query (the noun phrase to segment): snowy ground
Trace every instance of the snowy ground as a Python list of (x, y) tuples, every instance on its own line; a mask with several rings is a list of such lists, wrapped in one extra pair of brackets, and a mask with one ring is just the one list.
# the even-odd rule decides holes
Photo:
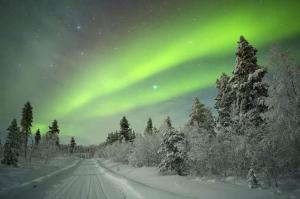
[(30, 162), (25, 162), (21, 160), (20, 165), (18, 168), (6, 166), (7, 165), (0, 164), (0, 191), (1, 191), (15, 187), (23, 186), (30, 182), (42, 180), (66, 169), (67, 169), (77, 163), (79, 159), (74, 157), (57, 157), (49, 160), (45, 165), (45, 160), (36, 160), (34, 159)]
[(199, 178), (183, 177), (175, 175), (171, 176), (159, 176), (157, 168), (142, 167), (144, 168), (133, 168), (129, 166), (111, 162), (106, 160), (98, 159), (84, 159), (77, 164), (48, 177), (26, 183), (22, 186), (17, 187), (0, 192), (0, 198), (7, 199), (12, 198), (16, 199), (20, 198), (24, 199), (28, 198), (32, 199), (36, 198), (57, 199), (74, 199), (78, 198), (105, 199), (109, 198), (114, 199), (186, 199), (192, 198), (209, 199), (213, 199), (217, 198), (228, 199), (242, 198), (244, 199), (293, 198), (297, 198), (295, 194), (293, 196), (281, 195), (277, 195), (268, 190), (250, 189), (246, 186), (208, 180), (200, 180)]
[(98, 159), (102, 166), (108, 169), (112, 172), (119, 174), (124, 177), (147, 185), (154, 188), (170, 192), (184, 196), (187, 198), (207, 198), (212, 199), (216, 198), (229, 199), (236, 199), (240, 198), (244, 199), (251, 198), (259, 199), (260, 198), (264, 199), (273, 198), (288, 198), (292, 199), (300, 198), (300, 189), (289, 191), (290, 192), (279, 193), (276, 191), (269, 189), (249, 189), (245, 180), (237, 180), (231, 177), (224, 179), (223, 178), (223, 182), (219, 179), (198, 178), (189, 176), (185, 177), (180, 176), (176, 175), (166, 176), (161, 176), (158, 171), (158, 169), (154, 167), (150, 167), (134, 168), (130, 166), (117, 163), (108, 160)]

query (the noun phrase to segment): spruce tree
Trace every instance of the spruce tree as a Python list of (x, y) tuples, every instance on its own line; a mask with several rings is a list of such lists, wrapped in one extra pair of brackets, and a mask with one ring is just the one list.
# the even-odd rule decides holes
[(60, 131), (57, 120), (55, 120), (53, 121), (51, 126), (49, 126), (49, 132), (48, 130), (49, 136), (48, 136), (58, 147), (59, 145), (59, 135)]
[(38, 129), (35, 134), (35, 138), (34, 136), (35, 140), (35, 145), (38, 146), (40, 142), (41, 138), (41, 134), (39, 129)]
[(165, 126), (168, 127), (164, 133), (163, 135), (163, 139), (161, 145), (160, 153), (163, 157), (161, 163), (160, 161), (159, 167), (161, 172), (174, 171), (178, 174), (181, 175), (185, 175), (186, 170), (186, 166), (185, 165), (187, 156), (185, 138), (184, 134), (179, 132), (173, 127), (172, 126), (170, 118), (168, 117), (165, 121)]
[(74, 137), (72, 137), (70, 141), (70, 152), (73, 153), (75, 148), (76, 144)]
[(192, 113), (191, 111), (189, 122), (190, 126), (198, 128), (199, 130), (204, 129), (208, 131), (209, 133), (213, 134), (214, 128), (215, 122), (214, 124), (214, 119), (210, 110), (204, 106), (205, 105), (201, 103), (197, 97), (195, 97), (193, 101), (192, 108)]
[(234, 99), (234, 93), (232, 92), (231, 85), (229, 81), (230, 77), (223, 73), (219, 79), (217, 79), (216, 83), (216, 87), (218, 91), (218, 93), (215, 99), (216, 100), (215, 105), (215, 107), (218, 113), (218, 117), (217, 121), (219, 126), (223, 127), (227, 127), (230, 125), (231, 121), (231, 112)]
[(8, 133), (5, 145), (4, 146), (4, 157), (2, 161), (0, 162), (4, 164), (17, 166), (18, 158), (18, 152), (19, 144), (18, 139), (20, 130), (17, 124), (17, 120), (15, 119), (13, 119), (10, 125), (7, 130), (8, 130)]
[(195, 97), (193, 100), (192, 109), (192, 111), (190, 115), (188, 116), (190, 116), (190, 120), (189, 122), (191, 126), (198, 125), (196, 126), (200, 127), (200, 123), (202, 123), (205, 119), (204, 113), (205, 109), (204, 104), (200, 103), (199, 99), (197, 98), (199, 97)]
[(147, 135), (153, 135), (154, 131), (153, 133), (153, 125), (152, 120), (150, 117), (147, 122), (147, 124), (144, 134)]
[(236, 54), (236, 66), (233, 72), (233, 76), (231, 80), (232, 84), (232, 88), (235, 94), (235, 102), (234, 107), (236, 118), (236, 122), (238, 122), (238, 126), (245, 124), (244, 118), (246, 120), (255, 126), (261, 125), (264, 121), (262, 115), (267, 109), (266, 105), (265, 100), (268, 95), (268, 86), (263, 80), (266, 73), (266, 70), (258, 65), (256, 56), (257, 50), (249, 44), (247, 40), (241, 35)]
[(120, 122), (120, 135), (121, 137), (120, 138), (122, 142), (123, 140), (127, 142), (127, 141), (131, 141), (130, 142), (134, 140), (135, 136), (135, 134), (130, 127), (130, 125), (126, 117), (124, 115)]
[(25, 159), (27, 156), (27, 150), (28, 138), (31, 134), (31, 130), (33, 119), (33, 114), (32, 109), (33, 109), (30, 103), (31, 102), (27, 102), (24, 106), (22, 112), (22, 117), (21, 121), (22, 133), (23, 134), (22, 136), (24, 140), (22, 141), (24, 141)]

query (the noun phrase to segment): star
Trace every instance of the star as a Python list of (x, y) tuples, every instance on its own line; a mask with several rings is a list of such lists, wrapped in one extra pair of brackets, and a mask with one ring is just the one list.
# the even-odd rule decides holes
[(152, 87), (154, 90), (158, 89), (158, 87), (155, 83)]
[(77, 25), (76, 28), (76, 30), (79, 30), (77, 31), (81, 30), (81, 26), (79, 25)]

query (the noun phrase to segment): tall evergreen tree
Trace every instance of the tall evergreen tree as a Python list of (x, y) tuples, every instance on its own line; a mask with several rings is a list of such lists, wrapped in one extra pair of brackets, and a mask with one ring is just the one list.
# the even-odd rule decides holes
[(223, 73), (219, 79), (217, 79), (216, 83), (216, 87), (218, 91), (218, 93), (215, 99), (216, 100), (215, 105), (215, 107), (218, 113), (218, 117), (217, 121), (219, 125), (223, 127), (227, 127), (230, 125), (231, 121), (231, 112), (234, 99), (234, 94), (232, 91), (231, 85), (229, 81), (230, 77)]
[(22, 112), (22, 117), (21, 122), (22, 132), (24, 141), (24, 145), (25, 159), (27, 156), (27, 150), (28, 138), (31, 134), (31, 130), (33, 119), (33, 114), (32, 109), (33, 109), (30, 103), (31, 102), (27, 102), (24, 106)]
[(135, 138), (135, 134), (130, 127), (130, 125), (126, 117), (124, 115), (120, 122), (120, 134), (121, 138), (120, 136), (121, 141), (123, 140), (127, 142), (128, 141), (132, 142)]
[(147, 122), (147, 124), (144, 134), (147, 135), (153, 135), (154, 131), (153, 133), (153, 125), (152, 120), (150, 117)]
[(5, 145), (4, 146), (4, 157), (2, 161), (0, 162), (4, 164), (17, 166), (18, 158), (17, 159), (18, 154), (19, 142), (18, 143), (19, 136), (19, 132), (20, 132), (19, 128), (17, 124), (17, 120), (15, 119), (13, 119), (10, 125), (7, 130), (8, 130), (8, 133)]
[(72, 137), (70, 141), (70, 152), (73, 153), (75, 148), (76, 144), (74, 137)]
[[(236, 66), (233, 72), (233, 76), (231, 80), (232, 84), (232, 88), (235, 94), (235, 101), (234, 108), (236, 117), (234, 121), (238, 123), (238, 129), (244, 130), (239, 127), (245, 123), (245, 121), (249, 122), (255, 126), (261, 125), (264, 121), (262, 114), (267, 111), (267, 107), (265, 101), (268, 94), (268, 86), (263, 80), (266, 73), (266, 70), (258, 65), (256, 56), (257, 50), (249, 44), (247, 40), (241, 35), (236, 54)], [(236, 131), (240, 133), (244, 133), (238, 130)]]
[(35, 140), (35, 145), (38, 146), (40, 142), (41, 138), (41, 134), (39, 129), (38, 129), (35, 134), (35, 138), (34, 136)]
[(161, 172), (174, 171), (178, 174), (181, 175), (185, 175), (186, 169), (185, 165), (187, 156), (185, 138), (184, 134), (179, 132), (173, 127), (172, 126), (170, 118), (168, 117), (165, 121), (165, 125), (167, 128), (163, 134), (163, 139), (161, 145), (160, 153), (163, 157), (161, 163), (160, 161), (159, 167)]

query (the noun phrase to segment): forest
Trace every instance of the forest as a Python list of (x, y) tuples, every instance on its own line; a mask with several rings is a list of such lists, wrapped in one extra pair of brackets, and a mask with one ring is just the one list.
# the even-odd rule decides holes
[(205, 176), (218, 176), (222, 177), (231, 176), (238, 178), (247, 178), (250, 187), (255, 188), (263, 184), (277, 188), (280, 179), (289, 178), (299, 178), (300, 158), (300, 68), (292, 58), (280, 48), (273, 48), (268, 59), (268, 66), (259, 66), (257, 62), (257, 50), (241, 35), (236, 52), (236, 62), (231, 75), (222, 73), (216, 81), (217, 96), (215, 98), (215, 105), (213, 110), (205, 106), (196, 96), (191, 103), (191, 111), (184, 126), (179, 128), (174, 128), (170, 117), (166, 118), (158, 128), (153, 125), (151, 117), (147, 122), (144, 133), (135, 133), (125, 116), (120, 120), (120, 130), (109, 133), (105, 143), (100, 144), (98, 156), (137, 167), (150, 166), (158, 167), (163, 175), (171, 174)]

